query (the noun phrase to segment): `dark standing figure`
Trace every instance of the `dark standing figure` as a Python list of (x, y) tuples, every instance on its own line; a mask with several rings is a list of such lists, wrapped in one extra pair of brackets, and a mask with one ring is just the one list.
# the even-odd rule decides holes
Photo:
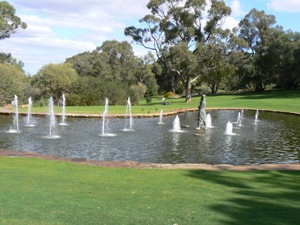
[(201, 98), (200, 103), (198, 107), (199, 111), (198, 112), (198, 128), (196, 129), (200, 129), (201, 125), (202, 126), (206, 129), (206, 110), (205, 112), (206, 102), (205, 95), (203, 94)]

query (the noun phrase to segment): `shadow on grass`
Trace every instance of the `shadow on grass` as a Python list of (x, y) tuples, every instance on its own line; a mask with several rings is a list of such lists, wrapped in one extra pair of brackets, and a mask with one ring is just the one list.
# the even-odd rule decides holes
[(259, 92), (253, 92), (237, 94), (237, 99), (287, 99), (296, 98), (300, 98), (300, 90), (293, 90), (291, 91), (266, 91), (258, 93)]
[(274, 90), (266, 90), (268, 91), (260, 92), (246, 92), (234, 94), (229, 93), (227, 94), (225, 93), (213, 95), (209, 95), (210, 99), (211, 98), (222, 96), (233, 96), (237, 99), (277, 99), (300, 98), (300, 90), (280, 90), (282, 91)]
[(203, 180), (218, 185), (218, 189), (227, 194), (223, 194), (222, 200), (214, 203), (210, 207), (211, 210), (220, 215), (225, 215), (226, 218), (230, 218), (230, 222), (228, 219), (219, 221), (220, 224), (241, 225), (255, 224), (290, 225), (298, 224), (300, 220), (300, 171), (252, 171), (240, 172), (218, 171), (214, 171), (192, 170), (186, 175), (190, 177)]

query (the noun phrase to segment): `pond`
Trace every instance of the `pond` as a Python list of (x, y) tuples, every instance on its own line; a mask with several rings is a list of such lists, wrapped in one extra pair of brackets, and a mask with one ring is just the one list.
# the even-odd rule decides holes
[(188, 112), (178, 115), (180, 120), (181, 128), (180, 132), (172, 132), (175, 116), (162, 117), (163, 124), (158, 124), (160, 118), (133, 118), (132, 125), (133, 130), (124, 132), (125, 119), (115, 118), (109, 118), (110, 131), (115, 135), (101, 136), (102, 118), (67, 118), (68, 126), (61, 126), (57, 125), (56, 130), (59, 138), (46, 138), (49, 131), (48, 117), (42, 117), (32, 116), (36, 123), (36, 127), (25, 127), (26, 117), (19, 117), (20, 133), (7, 133), (12, 123), (12, 116), (0, 115), (0, 151), (5, 149), (38, 153), (72, 158), (89, 159), (101, 161), (134, 161), (148, 163), (170, 163), (174, 164), (183, 163), (228, 164), (238, 165), (276, 163), (300, 163), (300, 134), (299, 129), (300, 117), (295, 115), (260, 111), (258, 121), (254, 122), (256, 111), (246, 110), (240, 126), (233, 124), (232, 135), (225, 135), (226, 124), (237, 120), (239, 110), (211, 110), (206, 112), (210, 114), (213, 127), (206, 130), (195, 131), (197, 112)]

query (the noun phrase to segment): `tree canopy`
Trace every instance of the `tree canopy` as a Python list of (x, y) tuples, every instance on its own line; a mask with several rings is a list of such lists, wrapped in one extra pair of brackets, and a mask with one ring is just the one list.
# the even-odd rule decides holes
[(49, 64), (45, 66), (38, 72), (36, 76), (34, 76), (32, 82), (33, 86), (39, 88), (41, 92), (41, 96), (49, 98), (51, 96), (58, 102), (61, 97), (63, 93), (68, 93), (73, 83), (77, 81), (78, 77), (78, 75), (76, 71), (73, 67), (71, 63), (62, 63), (58, 64)]
[(190, 95), (191, 81), (196, 80), (200, 75), (199, 71), (195, 71), (195, 65), (206, 61), (199, 52), (211, 38), (217, 35), (225, 34), (221, 27), (226, 17), (230, 15), (231, 9), (221, 0), (212, 0), (208, 1), (202, 0), (167, 0), (163, 1), (159, 0), (150, 0), (147, 6), (150, 10), (152, 14), (144, 16), (140, 21), (143, 25), (140, 29), (133, 26), (125, 28), (125, 35), (130, 36), (136, 43), (141, 45), (150, 50), (154, 50), (158, 59), (169, 72), (169, 73), (179, 77), (184, 84), (186, 95)]
[(24, 29), (28, 26), (27, 25), (26, 23), (21, 21), (21, 19), (17, 16), (15, 14), (15, 8), (7, 2), (5, 1), (1, 1), (0, 4), (0, 40), (2, 39), (9, 38), (11, 34), (15, 33), (17, 29)]
[(26, 81), (25, 76), (22, 71), (18, 68), (12, 65), (5, 63), (0, 63), (0, 105), (4, 105), (10, 103), (14, 95), (18, 95), (21, 100), (24, 96), (24, 90)]

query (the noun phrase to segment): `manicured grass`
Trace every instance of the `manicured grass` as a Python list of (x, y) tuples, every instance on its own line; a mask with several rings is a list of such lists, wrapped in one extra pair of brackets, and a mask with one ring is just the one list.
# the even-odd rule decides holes
[[(266, 91), (262, 93), (256, 93), (252, 92), (239, 94), (227, 94), (207, 95), (207, 109), (212, 108), (240, 108), (263, 109), (286, 111), (300, 113), (300, 89), (295, 91)], [(147, 104), (145, 100), (142, 100), (138, 106), (132, 106), (132, 113), (137, 114), (159, 113), (161, 109), (165, 112), (172, 110), (175, 110), (189, 108), (197, 109), (200, 100), (200, 96), (192, 98), (192, 104), (186, 104), (184, 98), (173, 98), (165, 99), (172, 104), (164, 105), (161, 97), (153, 98), (151, 104)], [(104, 102), (102, 106), (67, 106), (67, 113), (92, 114), (101, 115), (104, 110)], [(109, 114), (125, 114), (126, 109), (126, 105), (109, 106)], [(47, 107), (35, 107), (31, 110), (34, 112), (47, 112)], [(59, 107), (55, 107), (55, 112), (60, 114), (61, 108)], [(20, 108), (20, 112), (26, 112), (27, 108)]]
[(300, 171), (251, 171), (237, 172), (229, 171), (175, 170), (111, 168), (87, 166), (63, 162), (50, 161), (38, 159), (0, 157), (0, 224), (70, 224), (74, 225), (91, 224), (153, 224), (157, 225), (174, 224), (215, 224), (242, 225), (252, 224), (293, 225), (299, 223), (300, 217)]

